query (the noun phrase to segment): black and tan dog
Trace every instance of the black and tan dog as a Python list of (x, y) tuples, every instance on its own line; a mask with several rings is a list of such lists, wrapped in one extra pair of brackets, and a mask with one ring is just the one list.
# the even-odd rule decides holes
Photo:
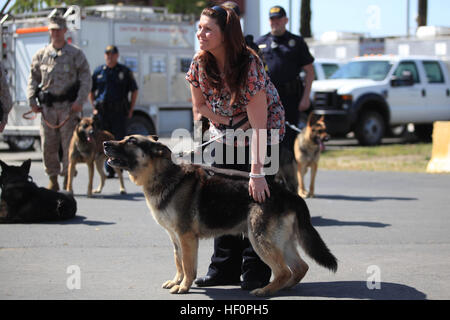
[(154, 218), (168, 232), (173, 244), (177, 272), (174, 278), (164, 283), (162, 287), (170, 289), (170, 293), (184, 293), (188, 292), (196, 276), (198, 243), (200, 238), (209, 238), (227, 234), (247, 234), (255, 250), (264, 262), (270, 266), (275, 279), (265, 287), (253, 290), (252, 294), (259, 296), (272, 294), (283, 288), (295, 286), (305, 275), (309, 266), (301, 259), (297, 249), (297, 243), (319, 264), (333, 271), (337, 271), (337, 261), (312, 225), (309, 212), (305, 202), (302, 198), (277, 184), (271, 186), (271, 196), (262, 204), (255, 202), (248, 194), (248, 173), (238, 171), (218, 169), (189, 164), (175, 164), (172, 160), (172, 154), (168, 147), (158, 142), (156, 138), (134, 135), (127, 137), (121, 141), (109, 141), (104, 143), (105, 154), (109, 157), (108, 162), (111, 166), (127, 170), (132, 181), (143, 188), (147, 203)]
[[(89, 178), (87, 196), (91, 197), (93, 192), (98, 193), (102, 192), (106, 177), (103, 168), (106, 157), (103, 151), (103, 142), (109, 140), (114, 139), (113, 135), (107, 131), (98, 129), (93, 119), (86, 117), (81, 119), (74, 131), (70, 144), (69, 153), (69, 159), (68, 178), (66, 187), (66, 191), (73, 192), (73, 179), (76, 173), (76, 164), (82, 162), (86, 163), (88, 167), (88, 174)], [(97, 189), (93, 191), (94, 164), (100, 176), (100, 184)], [(115, 171), (119, 177), (120, 189), (121, 194), (126, 194), (122, 173), (120, 169), (115, 169)]]
[(37, 186), (29, 175), (31, 160), (24, 161), (21, 166), (10, 166), (0, 160), (2, 171), (0, 177), (0, 187), (2, 190), (0, 201), (0, 223), (29, 223), (64, 220), (75, 217), (77, 209), (77, 205), (75, 200), (71, 194), (67, 192), (60, 192), (49, 190), (45, 188)]
[[(326, 131), (326, 126), (324, 120), (324, 116), (318, 118), (311, 113), (308, 118), (307, 125), (302, 132), (297, 135), (294, 145), (294, 153), (297, 166), (298, 194), (302, 197), (314, 197), (315, 187), (315, 180), (318, 168), (320, 154), (324, 149), (324, 141), (329, 141), (329, 136)], [(305, 189), (305, 177), (309, 167), (311, 168), (311, 172), (309, 192)]]
[[(280, 166), (275, 178), (276, 181), (283, 184), (290, 191), (296, 193), (302, 197), (314, 197), (315, 181), (321, 151), (324, 149), (324, 141), (329, 140), (329, 136), (326, 132), (326, 127), (323, 116), (319, 118), (311, 113), (308, 118), (306, 127), (298, 134), (295, 141), (293, 150), (289, 150), (285, 145), (281, 144), (280, 153)], [(309, 167), (311, 170), (310, 188), (308, 193), (305, 187), (305, 177)]]

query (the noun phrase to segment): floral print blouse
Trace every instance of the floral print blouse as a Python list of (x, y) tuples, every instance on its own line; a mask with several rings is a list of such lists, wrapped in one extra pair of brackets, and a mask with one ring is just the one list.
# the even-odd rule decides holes
[[(225, 85), (220, 91), (215, 94), (213, 88), (208, 85), (206, 72), (200, 63), (198, 55), (194, 56), (189, 70), (186, 75), (186, 80), (196, 88), (200, 87), (202, 93), (205, 99), (207, 106), (215, 113), (226, 117), (236, 116), (246, 111), (247, 106), (250, 100), (259, 90), (265, 90), (267, 99), (268, 110), (267, 129), (267, 138), (268, 144), (276, 144), (283, 140), (285, 132), (285, 114), (284, 109), (277, 91), (266, 72), (260, 58), (252, 54), (248, 76), (247, 86), (242, 89), (240, 97), (237, 103), (230, 107), (231, 94)], [(223, 125), (214, 122), (210, 120), (210, 134), (215, 137), (226, 133)], [(225, 143), (232, 143), (224, 137), (223, 139)]]

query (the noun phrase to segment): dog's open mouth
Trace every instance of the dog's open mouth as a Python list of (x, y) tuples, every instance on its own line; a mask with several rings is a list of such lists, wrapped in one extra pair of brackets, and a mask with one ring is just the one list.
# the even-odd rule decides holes
[(114, 167), (124, 169), (128, 168), (128, 161), (121, 156), (112, 146), (106, 146), (105, 144), (104, 148), (104, 152), (107, 157), (108, 157), (107, 162), (111, 167)]

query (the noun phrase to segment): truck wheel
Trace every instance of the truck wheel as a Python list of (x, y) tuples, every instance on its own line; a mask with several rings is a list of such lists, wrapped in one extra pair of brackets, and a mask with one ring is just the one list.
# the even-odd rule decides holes
[(378, 112), (374, 111), (369, 111), (363, 113), (360, 117), (357, 125), (355, 131), (355, 135), (357, 139), (361, 145), (370, 146), (376, 145), (380, 144), (382, 138), (383, 138), (385, 130), (385, 123), (383, 118)]
[(432, 137), (433, 127), (431, 124), (420, 124), (422, 125), (415, 124), (414, 126), (414, 130), (415, 134), (419, 139), (420, 140), (424, 142), (430, 142), (432, 141)]
[(32, 150), (34, 145), (35, 139), (35, 137), (31, 136), (10, 136), (6, 141), (12, 151), (25, 151)]
[(128, 121), (127, 128), (127, 135), (135, 134), (146, 135), (152, 135), (156, 134), (156, 131), (152, 122), (145, 117), (140, 115), (135, 115)]

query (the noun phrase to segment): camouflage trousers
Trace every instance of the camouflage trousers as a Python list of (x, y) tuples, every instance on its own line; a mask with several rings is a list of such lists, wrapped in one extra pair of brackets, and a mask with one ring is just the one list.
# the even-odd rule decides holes
[[(45, 171), (48, 176), (67, 175), (69, 162), (68, 159), (70, 143), (72, 136), (80, 117), (78, 113), (70, 113), (72, 103), (66, 102), (61, 103), (54, 103), (52, 107), (43, 107), (40, 131), (43, 156), (43, 160)], [(69, 114), (70, 116), (69, 120), (60, 128), (56, 129), (50, 128), (43, 120), (44, 117), (51, 125), (57, 125), (61, 123), (66, 119)], [(62, 151), (62, 159), (60, 159), (59, 151), (61, 147)]]

